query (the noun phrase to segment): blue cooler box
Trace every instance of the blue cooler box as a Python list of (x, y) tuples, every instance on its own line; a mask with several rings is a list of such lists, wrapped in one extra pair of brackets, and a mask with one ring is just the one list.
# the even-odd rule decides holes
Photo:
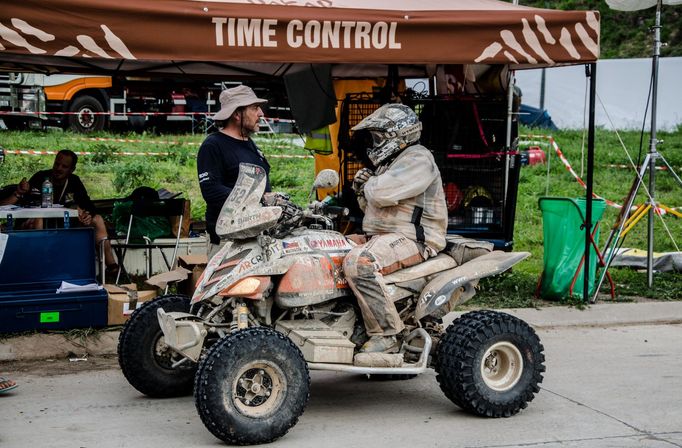
[[(4, 255), (0, 262), (0, 333), (40, 330), (67, 329), (85, 327), (102, 327), (107, 325), (107, 292), (103, 290), (80, 292), (55, 293), (63, 281), (79, 285), (96, 283), (94, 232), (91, 228), (18, 231), (0, 235), (4, 240)], [(0, 251), (3, 245), (0, 239)]]

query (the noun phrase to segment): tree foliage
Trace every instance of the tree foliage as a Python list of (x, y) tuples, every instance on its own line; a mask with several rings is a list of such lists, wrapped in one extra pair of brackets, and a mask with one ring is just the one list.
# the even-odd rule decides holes
[[(627, 12), (611, 10), (605, 0), (520, 0), (520, 5), (542, 8), (566, 10), (599, 10), (601, 18), (601, 59), (630, 58), (647, 58), (652, 56), (653, 50), (653, 33), (651, 29), (655, 22), (655, 7), (637, 11)], [(682, 35), (680, 26), (682, 21), (682, 6), (668, 6), (664, 5), (661, 14), (661, 41), (663, 45), (660, 53), (662, 57), (682, 56)]]

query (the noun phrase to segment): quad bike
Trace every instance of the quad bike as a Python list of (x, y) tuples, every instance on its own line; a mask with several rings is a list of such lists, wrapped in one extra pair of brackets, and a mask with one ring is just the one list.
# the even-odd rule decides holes
[[(222, 441), (238, 444), (266, 443), (285, 435), (303, 412), (309, 396), (309, 369), (366, 374), (377, 378), (408, 379), (433, 367), (442, 391), (456, 405), (473, 414), (490, 417), (508, 417), (524, 409), (538, 391), (544, 369), (543, 347), (533, 329), (521, 320), (502, 312), (476, 311), (462, 315), (444, 330), (442, 318), (473, 296), (479, 279), (506, 270), (530, 254), (491, 251), (458, 266), (451, 248), (425, 262), (384, 276), (406, 328), (400, 336), (401, 349), (395, 354), (357, 352), (367, 338), (359, 309), (342, 271), (342, 260), (354, 245), (345, 235), (333, 230), (335, 219), (343, 209), (315, 201), (304, 211), (280, 201), (278, 206), (261, 205), (267, 175), (260, 167), (242, 164), (238, 180), (222, 209), (215, 230), (226, 242), (208, 264), (191, 299), (178, 295), (161, 296), (135, 311), (121, 333), (119, 344), (119, 361), (125, 376), (136, 389), (154, 398), (188, 394), (194, 385), (195, 405), (207, 429)], [(338, 183), (338, 174), (326, 169), (319, 174), (312, 188), (333, 187)], [(292, 208), (299, 211), (297, 220), (290, 212)]]

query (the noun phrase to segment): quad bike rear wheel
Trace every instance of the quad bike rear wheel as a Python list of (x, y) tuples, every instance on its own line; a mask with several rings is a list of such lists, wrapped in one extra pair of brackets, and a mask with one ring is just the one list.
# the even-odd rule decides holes
[(163, 334), (157, 318), (157, 309), (162, 308), (166, 311), (189, 312), (190, 306), (190, 301), (188, 297), (183, 295), (164, 295), (145, 303), (133, 313), (120, 333), (118, 347), (118, 357), (120, 366), (124, 375), (130, 384), (137, 390), (150, 397), (161, 398), (180, 396), (191, 394), (196, 364), (188, 361), (173, 368), (172, 365), (183, 358), (165, 344)]
[(298, 347), (284, 335), (270, 328), (262, 327), (252, 327), (226, 336), (215, 344), (200, 363), (195, 379), (195, 404), (202, 421), (209, 431), (218, 438), (228, 443), (242, 445), (268, 443), (282, 436), (296, 424), (308, 401), (310, 380), (307, 365)]
[(446, 396), (458, 406), (471, 413), (489, 417), (508, 417), (517, 413), (533, 400), (543, 379), (542, 374), (545, 370), (543, 347), (534, 330), (522, 320), (508, 314), (491, 311), (477, 311), (463, 315), (449, 326), (437, 349), (435, 367), (439, 384)]

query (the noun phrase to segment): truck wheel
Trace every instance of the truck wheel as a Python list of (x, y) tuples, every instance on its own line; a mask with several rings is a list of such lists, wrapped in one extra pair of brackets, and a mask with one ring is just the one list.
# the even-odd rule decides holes
[(26, 118), (22, 117), (10, 116), (4, 116), (2, 119), (4, 123), (8, 130), (13, 131), (17, 131), (24, 130), (28, 128), (28, 124)]
[(74, 100), (69, 108), (69, 112), (76, 113), (68, 116), (68, 124), (70, 129), (75, 132), (86, 133), (103, 130), (106, 119), (104, 115), (96, 114), (104, 111), (102, 104), (94, 97), (87, 95), (82, 95)]
[(310, 379), (307, 365), (300, 350), (290, 339), (268, 327), (252, 327), (226, 336), (214, 345), (200, 363), (195, 379), (195, 404), (202, 421), (209, 431), (218, 438), (228, 443), (242, 445), (268, 443), (282, 436), (296, 424), (308, 401)]
[(173, 368), (172, 364), (180, 360), (182, 356), (176, 353), (165, 344), (162, 332), (157, 317), (157, 309), (162, 308), (167, 311), (189, 312), (190, 302), (188, 297), (181, 295), (165, 295), (145, 303), (131, 315), (120, 334), (118, 346), (118, 354), (119, 364), (125, 377), (134, 388), (147, 396), (161, 398), (188, 395), (192, 392), (193, 379), (197, 364), (187, 361)]
[(439, 384), (446, 396), (458, 406), (471, 413), (494, 418), (511, 416), (524, 409), (539, 391), (545, 369), (543, 352), (544, 348), (534, 330), (522, 320), (508, 314), (491, 311), (477, 311), (463, 315), (449, 326), (437, 349), (437, 357), (435, 367)]

